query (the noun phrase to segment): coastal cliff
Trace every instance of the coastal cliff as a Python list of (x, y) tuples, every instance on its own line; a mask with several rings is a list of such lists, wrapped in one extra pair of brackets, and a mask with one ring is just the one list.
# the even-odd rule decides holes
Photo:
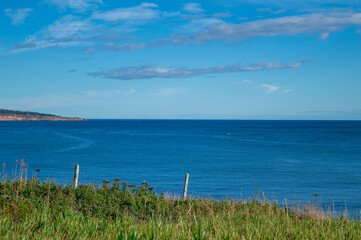
[(63, 117), (55, 115), (33, 112), (17, 111), (0, 109), (0, 121), (85, 121), (86, 119), (75, 117)]

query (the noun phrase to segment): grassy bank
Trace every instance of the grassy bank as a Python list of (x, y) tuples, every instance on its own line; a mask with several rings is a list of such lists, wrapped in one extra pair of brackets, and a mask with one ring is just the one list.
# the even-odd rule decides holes
[(147, 182), (139, 186), (122, 183), (118, 178), (111, 183), (104, 181), (103, 186), (87, 185), (81, 185), (75, 189), (70, 186), (57, 185), (53, 182), (41, 182), (35, 178), (29, 181), (19, 180), (11, 180), (3, 181), (0, 185), (0, 239), (7, 239), (116, 239), (246, 239), (361, 239), (361, 222), (344, 217), (336, 217), (328, 216), (310, 206), (294, 210), (280, 207), (275, 203), (252, 201), (245, 202), (229, 201), (217, 201), (205, 199), (170, 200), (161, 195), (157, 195)]

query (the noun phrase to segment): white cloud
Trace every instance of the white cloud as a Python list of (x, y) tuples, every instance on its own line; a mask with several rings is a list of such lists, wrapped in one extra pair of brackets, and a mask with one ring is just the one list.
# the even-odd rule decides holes
[[(320, 34), (319, 39), (326, 39), (330, 33), (342, 30), (354, 25), (361, 25), (361, 12), (355, 12), (347, 10), (347, 11), (330, 12), (314, 13), (284, 17), (233, 24), (222, 22), (218, 24), (213, 20), (204, 20), (204, 28), (192, 34), (173, 34), (167, 39), (156, 40), (148, 43), (127, 44), (119, 46), (115, 45), (103, 49), (114, 50), (134, 50), (138, 48), (150, 48), (167, 45), (182, 45), (203, 44), (210, 41), (238, 41), (250, 38), (280, 36), (291, 36), (305, 34)], [(190, 30), (192, 26), (195, 28), (203, 25), (199, 21), (199, 25), (190, 23), (186, 28)], [(194, 20), (202, 21), (200, 18)]]
[(329, 33), (341, 30), (352, 25), (361, 25), (361, 12), (332, 12), (330, 13), (315, 13), (300, 15), (269, 19), (236, 24), (225, 24), (213, 25), (202, 31), (196, 33), (188, 39), (193, 40), (238, 40), (257, 37), (266, 37), (284, 35), (295, 35), (309, 33)]
[[(151, 42), (131, 42), (124, 44), (118, 42), (128, 40), (133, 40), (125, 35), (130, 26), (134, 26), (134, 24), (142, 24), (151, 20), (168, 18), (177, 14), (160, 11), (155, 3), (143, 3), (137, 6), (126, 8), (121, 8), (109, 11), (95, 11), (90, 18), (85, 19), (78, 16), (70, 15), (61, 18), (49, 26), (45, 29), (27, 37), (23, 43), (16, 45), (5, 53), (15, 53), (35, 49), (61, 47), (69, 47), (82, 45), (84, 53), (91, 52), (97, 49), (110, 50), (133, 50), (141, 48), (152, 48), (167, 45), (183, 45), (204, 44), (213, 41), (223, 41), (227, 43), (237, 43), (241, 40), (249, 38), (279, 36), (284, 36), (318, 34), (320, 39), (327, 39), (332, 32), (340, 31), (354, 25), (361, 26), (361, 12), (352, 11), (348, 9), (329, 10), (321, 12), (312, 13), (254, 21), (243, 22), (239, 23), (227, 23), (222, 19), (201, 15), (187, 15), (198, 18), (193, 18), (186, 24), (179, 28), (183, 33), (171, 34), (169, 38), (149, 41)], [(79, 0), (66, 0), (63, 4), (75, 7), (95, 4), (101, 1)], [(109, 22), (117, 22), (115, 27), (109, 30)], [(261, 11), (268, 11), (266, 8)], [(361, 29), (355, 32), (360, 33)], [(59, 0), (50, 0), (56, 2)]]
[(46, 0), (47, 3), (52, 5), (56, 5), (59, 9), (64, 10), (67, 8), (73, 9), (77, 11), (82, 12), (88, 10), (89, 8), (93, 8), (97, 6), (97, 4), (101, 4), (102, 2), (102, 0)]
[(19, 25), (23, 23), (24, 23), (25, 20), (33, 10), (34, 9), (29, 8), (26, 8), (22, 9), (15, 9), (17, 10), (9, 9), (5, 9), (4, 11), (6, 15), (12, 19), (12, 25)]
[(245, 80), (240, 81), (236, 82), (232, 82), (231, 85), (252, 85), (253, 83), (253, 81), (245, 79)]
[(186, 32), (194, 32), (199, 31), (209, 26), (219, 24), (224, 23), (224, 21), (220, 19), (216, 18), (201, 18), (199, 19), (193, 19), (187, 24), (182, 26), (181, 29), (182, 30)]
[(238, 0), (236, 1), (240, 1), (243, 3), (250, 3), (256, 5), (260, 4), (266, 6), (272, 6), (281, 7), (289, 9), (295, 9), (299, 10), (300, 8), (307, 7), (325, 7), (323, 6), (330, 7), (329, 4), (339, 4), (342, 6), (349, 5), (347, 6), (352, 6), (356, 7), (361, 5), (361, 2), (357, 0), (301, 0), (249, 0)]
[(299, 61), (297, 62), (288, 63), (268, 62), (269, 63), (262, 62), (254, 64), (241, 66), (241, 64), (227, 65), (218, 66), (214, 67), (194, 68), (176, 67), (161, 67), (152, 64), (137, 66), (121, 67), (114, 70), (109, 71), (105, 71), (90, 73), (88, 74), (96, 77), (100, 77), (123, 80), (141, 79), (160, 78), (186, 78), (210, 74), (233, 73), (237, 72), (256, 71), (268, 70), (277, 69), (287, 69), (298, 68), (308, 61)]
[(285, 9), (276, 10), (276, 11), (271, 8), (257, 8), (256, 10), (259, 12), (267, 12), (271, 14), (277, 14), (284, 13), (285, 11)]
[(33, 35), (28, 36), (25, 40), (24, 43), (15, 45), (12, 49), (9, 50), (5, 53), (14, 53), (38, 49), (46, 48), (69, 47), (84, 45), (83, 53), (94, 52), (96, 48), (89, 46), (89, 43), (110, 42), (108, 41), (118, 42), (133, 39), (133, 38), (122, 33), (111, 31), (102, 31), (102, 26), (93, 24), (89, 19), (82, 20), (81, 18), (70, 15), (66, 15), (48, 26), (47, 28), (40, 31)]
[[(240, 81), (238, 82), (234, 82), (230, 84), (233, 85), (244, 85), (246, 86), (255, 88), (260, 89), (259, 87), (265, 88), (267, 93), (272, 93), (277, 91), (281, 88), (278, 86), (267, 84), (254, 84), (254, 82), (250, 80), (245, 79), (245, 80)], [(281, 92), (284, 94), (288, 93), (292, 91), (291, 89), (286, 89)]]
[(260, 86), (267, 89), (267, 93), (271, 93), (276, 91), (279, 90), (280, 87), (272, 85), (265, 84), (261, 84)]
[(292, 89), (286, 89), (281, 92), (285, 94), (288, 93), (292, 91)]
[(48, 26), (48, 33), (51, 37), (58, 38), (64, 38), (72, 36), (77, 33), (88, 31), (93, 28), (92, 27), (91, 23), (87, 20), (80, 20), (75, 17), (71, 15), (66, 15), (68, 16), (63, 17), (52, 24)]
[(12, 49), (8, 50), (5, 54), (9, 54), (25, 52), (26, 51), (40, 49), (47, 48), (66, 47), (75, 46), (79, 43), (75, 41), (58, 41), (57, 39), (53, 38), (37, 38), (36, 36), (30, 35), (31, 36), (27, 37), (24, 43), (15, 45)]
[(245, 84), (251, 84), (254, 83), (250, 80), (242, 80), (242, 83)]
[(94, 28), (88, 20), (83, 21), (71, 15), (66, 15), (68, 16), (63, 17), (47, 27), (47, 29), (39, 32), (35, 35), (31, 35), (27, 37), (24, 43), (16, 45), (6, 53), (17, 53), (30, 50), (46, 48), (50, 48), (70, 46), (74, 46), (78, 45), (81, 41), (88, 40), (73, 35), (90, 30)]
[(330, 34), (326, 32), (323, 32), (322, 34), (321, 32), (318, 38), (321, 40), (326, 40), (329, 36)]
[(92, 18), (94, 19), (103, 20), (109, 22), (127, 21), (134, 22), (140, 22), (163, 17), (167, 17), (176, 15), (179, 13), (173, 13), (163, 12), (158, 10), (158, 5), (151, 3), (142, 3), (141, 5), (133, 7), (125, 8), (119, 8), (114, 10), (102, 12), (97, 12), (93, 13)]
[(82, 51), (83, 54), (92, 53), (96, 52), (96, 48), (92, 47), (86, 47), (88, 48), (84, 48)]
[(200, 13), (204, 11), (199, 3), (187, 3), (186, 5), (185, 3), (183, 10), (189, 13), (196, 14)]
[(103, 50), (114, 50), (119, 51), (126, 50), (131, 51), (137, 49), (144, 48), (148, 48), (152, 47), (151, 45), (143, 43), (139, 43), (123, 44), (117, 45), (113, 43), (107, 43), (109, 44), (104, 44), (102, 47)]

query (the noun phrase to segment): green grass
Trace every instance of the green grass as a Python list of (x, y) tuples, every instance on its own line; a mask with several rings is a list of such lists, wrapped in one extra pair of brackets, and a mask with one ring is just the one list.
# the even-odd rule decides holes
[(0, 183), (0, 239), (7, 239), (361, 239), (361, 225), (360, 221), (353, 219), (328, 215), (312, 206), (308, 205), (292, 210), (280, 207), (274, 202), (250, 200), (246, 202), (234, 201), (217, 201), (209, 199), (167, 199), (162, 195), (157, 195), (146, 182), (140, 186), (128, 185), (117, 179), (112, 183), (104, 182), (102, 186), (90, 185), (81, 185), (77, 188), (55, 184), (55, 182), (41, 182), (35, 178), (28, 181), (19, 179), (15, 180), (9, 179)]

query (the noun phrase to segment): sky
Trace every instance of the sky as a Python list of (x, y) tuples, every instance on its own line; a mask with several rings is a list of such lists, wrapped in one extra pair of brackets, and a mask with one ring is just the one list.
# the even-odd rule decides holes
[(24, 110), (95, 119), (240, 119), (361, 120), (361, 1), (349, 0), (238, 0), (178, 1), (64, 0), (16, 0), (0, 2), (0, 109)]

